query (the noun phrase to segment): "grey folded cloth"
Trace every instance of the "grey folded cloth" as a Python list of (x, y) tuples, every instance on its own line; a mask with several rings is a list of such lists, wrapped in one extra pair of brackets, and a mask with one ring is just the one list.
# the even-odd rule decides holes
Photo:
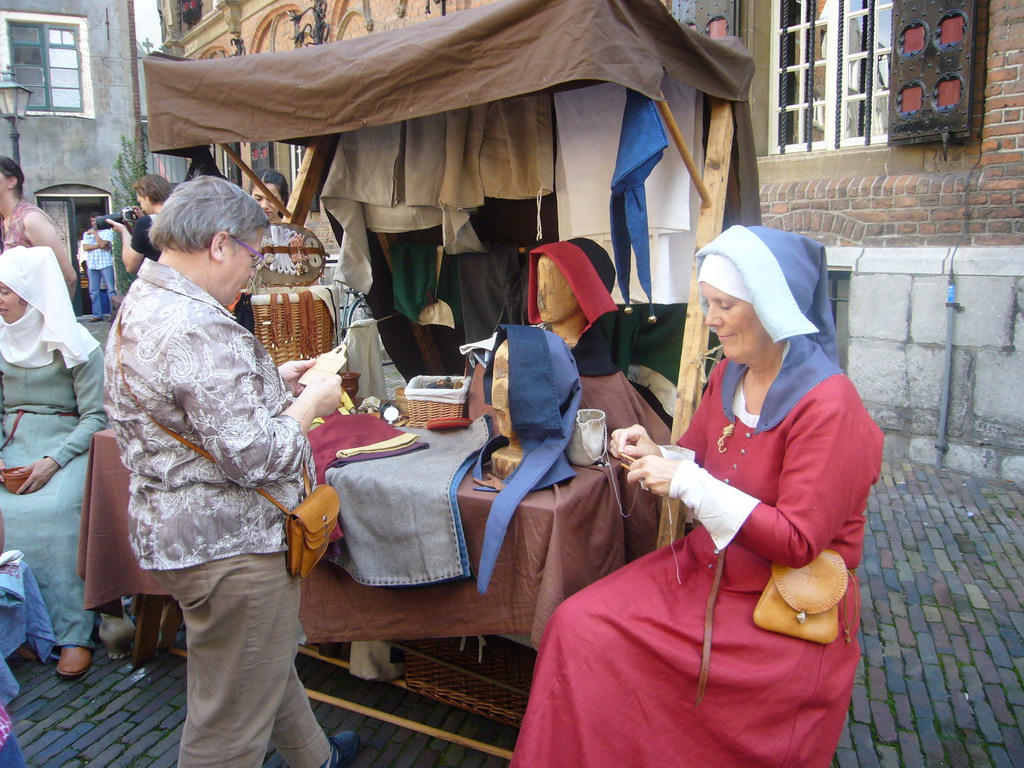
[(455, 494), (468, 456), (476, 454), (490, 437), (489, 421), (482, 416), (465, 429), (446, 432), (409, 429), (431, 443), (429, 449), (384, 459), (351, 464), (327, 470), (326, 479), (338, 492), (341, 499), (340, 523), (345, 536), (340, 542), (339, 554), (329, 559), (347, 570), (358, 583), (374, 586), (411, 586), (469, 577), (470, 569)]

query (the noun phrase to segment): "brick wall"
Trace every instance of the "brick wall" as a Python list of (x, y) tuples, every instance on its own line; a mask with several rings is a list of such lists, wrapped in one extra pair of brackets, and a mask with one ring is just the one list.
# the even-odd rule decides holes
[(1005, 0), (990, 3), (987, 42), (982, 34), (977, 49), (986, 53), (981, 141), (971, 141), (963, 150), (969, 170), (962, 170), (963, 162), (946, 172), (940, 160), (933, 172), (907, 175), (830, 179), (774, 184), (762, 186), (762, 214), (766, 225), (806, 234), (830, 245), (890, 246), (925, 245), (956, 245), (962, 238), (965, 245), (990, 246), (1019, 245), (1024, 238), (1024, 52), (1020, 49), (1024, 36), (1024, 0)]

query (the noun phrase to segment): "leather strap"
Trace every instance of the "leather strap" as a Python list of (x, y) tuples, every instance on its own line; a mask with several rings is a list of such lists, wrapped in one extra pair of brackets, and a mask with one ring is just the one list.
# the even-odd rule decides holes
[(11, 441), (15, 435), (19, 423), (25, 411), (20, 410), (15, 413), (17, 414), (11, 430), (2, 446), (0, 446), (0, 450), (6, 447)]
[[(156, 426), (179, 442), (193, 450), (215, 464), (217, 464), (215, 457), (209, 452), (195, 443), (160, 423), (144, 405), (131, 388), (125, 374), (122, 361), (121, 346), (122, 336), (121, 316), (119, 312), (116, 331), (116, 352), (118, 368), (124, 387), (138, 406)], [(265, 490), (261, 488), (255, 488), (257, 492), (281, 510), (286, 517), (292, 512)], [(304, 484), (307, 496), (311, 491), (311, 484), (307, 467), (303, 461)]]
[(706, 609), (702, 655), (695, 706), (702, 702), (710, 669), (710, 660), (712, 640), (713, 620), (714, 609), (724, 568), (726, 548), (720, 550), (715, 566), (716, 571), (707, 603)]

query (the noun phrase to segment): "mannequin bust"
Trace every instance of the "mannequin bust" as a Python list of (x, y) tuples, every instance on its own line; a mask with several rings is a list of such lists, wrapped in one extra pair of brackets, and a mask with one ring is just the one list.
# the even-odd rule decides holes
[(509, 439), (509, 445), (494, 451), (491, 457), (492, 474), (503, 480), (511, 474), (523, 459), (523, 450), (519, 440), (512, 428), (509, 393), (509, 344), (506, 339), (495, 351), (491, 396), (491, 403), (496, 415), (496, 425), (499, 433)]
[(568, 281), (554, 261), (548, 255), (541, 255), (537, 264), (537, 307), (541, 320), (551, 325), (551, 331), (562, 338), (570, 349), (575, 347), (589, 322)]

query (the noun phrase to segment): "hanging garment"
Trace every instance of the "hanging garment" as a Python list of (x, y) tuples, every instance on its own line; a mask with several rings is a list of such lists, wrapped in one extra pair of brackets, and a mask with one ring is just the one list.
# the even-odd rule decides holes
[(447, 254), (443, 259), (439, 273), (438, 268), (437, 245), (398, 242), (391, 245), (391, 257), (394, 297), (394, 308), (414, 322), (418, 322), (422, 310), (436, 300), (444, 300), (451, 308), (454, 318), (461, 320), (462, 310), (458, 274), (458, 261)]
[(376, 319), (366, 318), (354, 321), (345, 334), (344, 338), (347, 349), (347, 371), (360, 373), (357, 398), (375, 397), (382, 401), (388, 399), (388, 391), (383, 366), (382, 345)]
[(409, 431), (429, 440), (430, 449), (377, 461), (360, 462), (328, 470), (326, 478), (343, 499), (340, 521), (345, 534), (338, 553), (329, 560), (344, 568), (359, 583), (374, 586), (410, 586), (435, 583), (469, 577), (470, 567), (456, 494), (459, 484), (470, 467), (471, 460), (490, 437), (490, 419), (482, 416), (466, 429), (447, 432)]
[(441, 226), (444, 249), (449, 255), (489, 250), (478, 238), (469, 216), (484, 204), (485, 196), (509, 199), (538, 199), (554, 189), (554, 163), (551, 95), (533, 94), (382, 126), (369, 127), (342, 134), (321, 195), (322, 202), (344, 229), (336, 280), (365, 293), (372, 284), (369, 247), (366, 232), (401, 233)]
[[(523, 450), (523, 458), (493, 501), (486, 525), (478, 576), (478, 591), (486, 592), (509, 524), (521, 500), (530, 492), (576, 477), (564, 453), (571, 437), (581, 394), (580, 380), (572, 355), (562, 339), (550, 331), (528, 326), (501, 326), (495, 348), (507, 338), (509, 345), (509, 412), (513, 430), (518, 437)], [(483, 481), (482, 465), (497, 448), (507, 445), (507, 438), (502, 437), (488, 443), (477, 457), (474, 478)], [(490, 403), (493, 369), (493, 359), (484, 380), (487, 402)]]
[(484, 133), (480, 151), (480, 174), (484, 197), (507, 199), (535, 199), (552, 192), (554, 188), (554, 165), (553, 108), (552, 96), (545, 94), (531, 94), (521, 97), (505, 99), (487, 104)]
[[(588, 237), (612, 252), (608, 194), (612, 182), (626, 97), (625, 89), (612, 83), (556, 93), (555, 103), (558, 131), (558, 153), (556, 159), (556, 197), (558, 205), (559, 238)], [(672, 147), (653, 170), (645, 185), (650, 237), (650, 266), (654, 303), (659, 304), (686, 303), (688, 296), (700, 202), (678, 152)], [(700, 95), (692, 88), (665, 77), (661, 87), (699, 168), (703, 158)], [(630, 296), (643, 297), (642, 288), (633, 269), (630, 284)], [(617, 289), (612, 293), (617, 303), (623, 303), (622, 295)]]
[(459, 256), (459, 278), (463, 312), (462, 316), (467, 341), (473, 342), (489, 338), (500, 324), (526, 324), (526, 289), (523, 278), (526, 260), (514, 244), (493, 244), (487, 253), (464, 254)]
[(660, 116), (652, 100), (633, 90), (627, 90), (615, 170), (612, 178), (610, 210), (611, 235), (619, 287), (626, 305), (630, 303), (629, 280), (631, 272), (631, 247), (635, 253), (638, 278), (649, 302), (653, 305), (650, 268), (650, 250), (645, 182), (653, 169), (660, 161), (668, 144), (668, 137)]

